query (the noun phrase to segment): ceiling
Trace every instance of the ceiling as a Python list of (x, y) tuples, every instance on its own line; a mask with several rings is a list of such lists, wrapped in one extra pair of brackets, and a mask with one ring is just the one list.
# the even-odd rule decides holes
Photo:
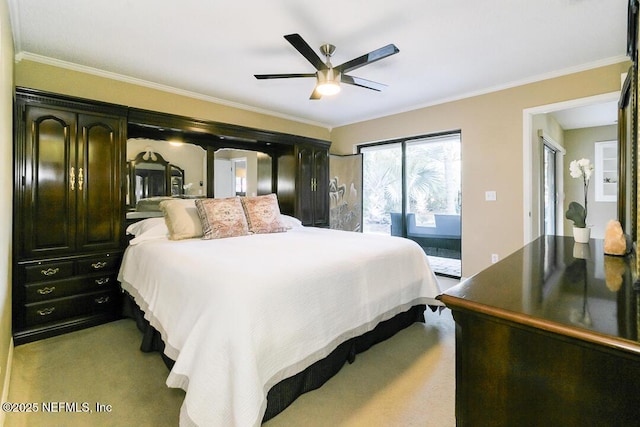
[(617, 123), (618, 117), (618, 101), (610, 101), (560, 110), (550, 113), (564, 130), (578, 129), (591, 127), (613, 125)]
[[(8, 0), (18, 60), (28, 59), (105, 75), (251, 110), (263, 112), (329, 128), (409, 110), (625, 60), (627, 0), (478, 0), (474, 1), (420, 0), (324, 0), (320, 2), (293, 0), (221, 0), (215, 1), (187, 0)], [(381, 93), (345, 84), (338, 95), (309, 101), (315, 79), (256, 80), (254, 74), (315, 72), (314, 68), (282, 36), (297, 32), (315, 49), (326, 42), (337, 46), (332, 62), (335, 66), (393, 42), (401, 52), (348, 74), (389, 85)]]

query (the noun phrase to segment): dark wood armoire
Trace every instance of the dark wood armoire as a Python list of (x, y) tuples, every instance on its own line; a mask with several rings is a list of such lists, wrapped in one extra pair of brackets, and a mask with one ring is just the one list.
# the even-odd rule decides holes
[(123, 244), (123, 198), (122, 173), (125, 162), (123, 151), (126, 135), (126, 109), (113, 105), (89, 102), (22, 89), (16, 89), (14, 164), (13, 297), (14, 341), (18, 344), (97, 324), (117, 317), (119, 296), (116, 277)]
[(297, 168), (296, 184), (297, 188), (296, 209), (297, 217), (301, 220), (304, 225), (320, 227), (329, 227), (329, 200), (328, 196), (329, 192), (329, 149), (326, 147), (308, 144), (300, 144), (296, 146)]

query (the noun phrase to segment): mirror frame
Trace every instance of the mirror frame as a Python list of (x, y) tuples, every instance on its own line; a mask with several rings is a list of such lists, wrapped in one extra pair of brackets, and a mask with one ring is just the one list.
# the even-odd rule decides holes
[(618, 170), (619, 174), (618, 187), (618, 218), (625, 232), (631, 236), (632, 241), (636, 241), (638, 232), (637, 209), (637, 121), (636, 117), (637, 105), (637, 76), (635, 65), (630, 67), (623, 85), (618, 106), (618, 121), (619, 163)]
[(159, 164), (164, 168), (165, 182), (165, 192), (164, 196), (171, 196), (171, 180), (172, 176), (171, 169), (176, 165), (172, 165), (162, 157), (159, 153), (147, 151), (141, 152), (132, 160), (128, 162), (127, 167), (129, 189), (128, 206), (130, 208), (135, 209), (137, 203), (136, 190), (136, 169), (139, 169), (138, 165), (144, 163)]

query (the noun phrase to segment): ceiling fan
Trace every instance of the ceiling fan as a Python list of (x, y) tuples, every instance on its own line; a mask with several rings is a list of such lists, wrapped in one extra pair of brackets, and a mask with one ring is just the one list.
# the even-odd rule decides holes
[(324, 96), (332, 95), (340, 92), (340, 83), (349, 84), (377, 91), (381, 91), (386, 85), (346, 74), (351, 71), (385, 58), (399, 52), (399, 50), (394, 44), (390, 44), (334, 67), (330, 62), (330, 58), (335, 50), (335, 46), (330, 44), (323, 44), (319, 49), (326, 59), (325, 63), (321, 59), (301, 36), (297, 33), (283, 36), (283, 37), (317, 69), (316, 73), (266, 74), (259, 74), (253, 75), (258, 79), (276, 79), (289, 78), (316, 77), (317, 84), (309, 99), (316, 100)]

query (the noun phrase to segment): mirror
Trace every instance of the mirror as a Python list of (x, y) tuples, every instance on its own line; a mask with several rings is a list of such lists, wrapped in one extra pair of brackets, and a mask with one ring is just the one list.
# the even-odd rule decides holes
[[(220, 148), (213, 153), (213, 160), (208, 159), (207, 150), (196, 144), (174, 142), (144, 138), (130, 138), (127, 142), (127, 186), (126, 203), (129, 210), (128, 218), (160, 216), (159, 202), (165, 198), (174, 197), (188, 198), (207, 197), (208, 193), (218, 198), (247, 195), (261, 195), (273, 192), (273, 164), (272, 156), (262, 152), (242, 149)], [(213, 177), (209, 177), (209, 167), (213, 173)], [(208, 189), (208, 183), (212, 183), (213, 189)]]
[(272, 174), (271, 156), (261, 152), (246, 150), (222, 148), (214, 153), (214, 197), (218, 198), (238, 196), (255, 196), (272, 192), (271, 178)]
[(206, 170), (207, 152), (199, 145), (178, 143), (161, 140), (154, 140), (143, 138), (132, 138), (127, 141), (127, 186), (126, 203), (129, 210), (127, 217), (137, 217), (160, 216), (159, 202), (165, 198), (172, 197), (206, 197), (206, 185), (207, 181)]
[(152, 197), (159, 196), (163, 196), (167, 194), (167, 173), (169, 166), (167, 161), (163, 159), (159, 153), (155, 153), (149, 150), (138, 154), (135, 159), (130, 162), (130, 168), (132, 180), (132, 189), (133, 201), (135, 202)]
[(170, 180), (171, 196), (178, 197), (184, 194), (184, 170), (176, 165), (170, 165)]

